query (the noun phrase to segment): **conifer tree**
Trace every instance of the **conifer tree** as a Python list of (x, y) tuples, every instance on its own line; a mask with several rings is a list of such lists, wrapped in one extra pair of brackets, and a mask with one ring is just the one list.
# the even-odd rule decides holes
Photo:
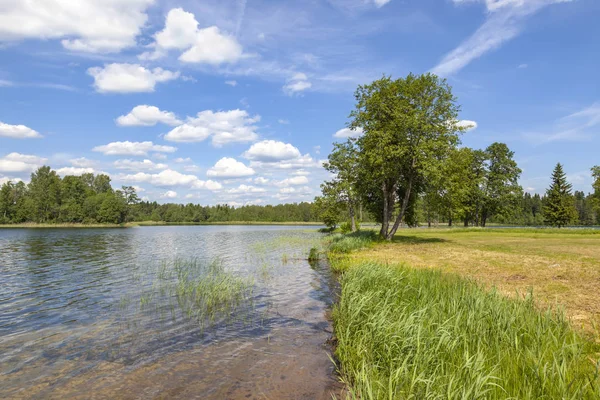
[(552, 183), (550, 187), (547, 191), (547, 199), (543, 210), (545, 223), (560, 228), (569, 224), (576, 220), (578, 216), (574, 203), (574, 199), (571, 193), (572, 185), (568, 183), (562, 166), (559, 162), (555, 168), (552, 175)]

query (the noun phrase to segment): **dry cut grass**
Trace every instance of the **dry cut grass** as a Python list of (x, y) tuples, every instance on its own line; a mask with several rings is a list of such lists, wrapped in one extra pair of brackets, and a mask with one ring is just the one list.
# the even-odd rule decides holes
[(524, 297), (531, 290), (539, 306), (563, 308), (574, 325), (598, 336), (600, 317), (600, 235), (589, 231), (568, 231), (523, 229), (519, 230), (481, 229), (415, 229), (411, 230), (400, 230), (392, 243), (383, 243), (349, 254), (351, 264), (361, 261), (377, 262), (390, 265), (402, 263), (416, 268), (435, 269), (474, 279), (489, 288), (494, 287), (504, 295)]

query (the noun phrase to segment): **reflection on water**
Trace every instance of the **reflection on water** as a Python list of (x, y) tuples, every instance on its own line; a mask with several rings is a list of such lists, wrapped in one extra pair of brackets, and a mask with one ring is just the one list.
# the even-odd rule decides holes
[(216, 227), (154, 227), (118, 230), (0, 230), (0, 398), (265, 398), (330, 398), (335, 386), (332, 368), (325, 343), (332, 332), (326, 316), (332, 301), (332, 280), (327, 267), (319, 264), (311, 266), (305, 261), (309, 248), (319, 242), (320, 235), (305, 228), (220, 226)]

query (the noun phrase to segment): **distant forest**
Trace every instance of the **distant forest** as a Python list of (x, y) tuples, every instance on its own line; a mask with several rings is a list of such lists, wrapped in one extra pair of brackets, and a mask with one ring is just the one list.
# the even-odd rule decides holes
[[(205, 206), (194, 204), (160, 204), (156, 202), (141, 201), (133, 187), (127, 186), (116, 189), (112, 187), (110, 177), (104, 174), (61, 177), (47, 165), (31, 174), (30, 182), (5, 182), (0, 189), (0, 224), (31, 223), (81, 223), (88, 224), (101, 223), (120, 224), (128, 222), (151, 221), (174, 223), (249, 222), (322, 222), (322, 212), (318, 204), (306, 202), (265, 206), (251, 205), (236, 207), (227, 205)], [(547, 201), (547, 195), (520, 193), (517, 200), (499, 214), (492, 216), (488, 222), (504, 224), (533, 225), (544, 225), (543, 209)], [(573, 196), (577, 217), (573, 225), (589, 225), (600, 224), (600, 213), (595, 206), (594, 195), (576, 191)], [(419, 224), (448, 224), (450, 213), (443, 207), (432, 207), (426, 196), (421, 196), (416, 203), (416, 216)], [(360, 204), (356, 212), (357, 221), (372, 222), (377, 220)], [(339, 222), (347, 221), (349, 217), (347, 208), (339, 207), (335, 219)]]

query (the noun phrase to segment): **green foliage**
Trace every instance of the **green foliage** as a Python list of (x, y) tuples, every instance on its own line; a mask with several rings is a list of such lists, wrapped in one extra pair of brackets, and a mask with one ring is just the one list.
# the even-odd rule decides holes
[(372, 231), (360, 231), (349, 234), (334, 234), (327, 239), (327, 249), (329, 253), (348, 253), (371, 246), (378, 238), (376, 232)]
[(327, 192), (324, 196), (316, 197), (314, 203), (314, 209), (318, 218), (329, 228), (335, 228), (339, 223), (342, 218), (342, 213), (343, 203), (340, 202), (337, 196), (331, 194), (331, 192)]
[(469, 281), (430, 270), (419, 270), (366, 263), (349, 268), (341, 278), (342, 290), (340, 301), (334, 311), (335, 333), (338, 341), (336, 351), (342, 377), (348, 383), (352, 398), (371, 399), (594, 399), (600, 397), (600, 383), (598, 379), (597, 346), (583, 339), (574, 332), (565, 317), (559, 312), (538, 312), (530, 295), (525, 301), (508, 299), (494, 292), (488, 292)]
[(577, 220), (578, 214), (574, 204), (574, 199), (571, 193), (572, 185), (568, 183), (562, 166), (559, 162), (555, 168), (552, 175), (552, 183), (550, 187), (547, 191), (547, 199), (543, 210), (544, 218), (546, 224), (560, 228), (570, 224)]
[(449, 86), (445, 81), (432, 74), (416, 75), (410, 74), (405, 78), (394, 80), (386, 76), (370, 84), (359, 86), (355, 95), (357, 102), (356, 108), (351, 114), (352, 121), (350, 129), (362, 128), (365, 134), (357, 140), (359, 168), (358, 188), (365, 205), (369, 210), (382, 224), (380, 234), (387, 239), (391, 239), (410, 208), (424, 188), (424, 182), (438, 171), (441, 162), (458, 142), (458, 135), (463, 129), (457, 123), (459, 108)]

